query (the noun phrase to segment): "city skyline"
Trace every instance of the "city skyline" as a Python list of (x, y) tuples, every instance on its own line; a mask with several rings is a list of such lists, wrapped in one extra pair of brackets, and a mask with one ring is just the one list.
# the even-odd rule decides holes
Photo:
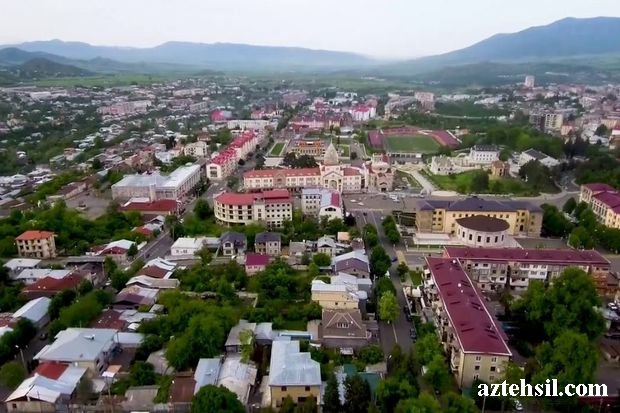
[(83, 2), (75, 0), (62, 0), (52, 3), (36, 0), (26, 0), (3, 8), (4, 21), (0, 31), (0, 44), (11, 44), (29, 41), (59, 39), (65, 41), (76, 41), (99, 45), (130, 47), (151, 47), (170, 41), (182, 41), (202, 43), (238, 43), (259, 45), (295, 47), (353, 52), (376, 58), (410, 58), (447, 52), (468, 46), (498, 33), (512, 33), (534, 26), (544, 25), (568, 17), (620, 16), (620, 4), (613, 0), (596, 0), (596, 7), (589, 3), (566, 0), (559, 9), (555, 3), (528, 0), (511, 3), (476, 0), (468, 2), (466, 6), (458, 4), (446, 5), (444, 1), (428, 4), (421, 8), (404, 0), (392, 0), (380, 6), (369, 0), (342, 0), (338, 2), (298, 0), (293, 8), (286, 0), (267, 0), (259, 3), (242, 0), (223, 2), (188, 0), (175, 3), (175, 8), (162, 0), (122, 2), (118, 0)]

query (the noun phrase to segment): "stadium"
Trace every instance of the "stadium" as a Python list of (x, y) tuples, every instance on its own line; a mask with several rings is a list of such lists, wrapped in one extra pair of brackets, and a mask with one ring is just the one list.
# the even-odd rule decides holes
[(431, 130), (414, 127), (401, 127), (399, 128), (381, 129), (369, 131), (368, 135), (370, 144), (373, 149), (385, 151), (391, 158), (421, 158), (423, 154), (433, 153), (443, 146), (454, 147), (460, 144), (458, 139), (448, 131), (438, 130)]

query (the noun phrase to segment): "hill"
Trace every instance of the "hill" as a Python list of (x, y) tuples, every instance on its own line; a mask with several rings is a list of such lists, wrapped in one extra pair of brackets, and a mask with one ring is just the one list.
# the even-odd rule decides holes
[(356, 67), (362, 65), (371, 65), (377, 62), (369, 58), (353, 53), (290, 47), (261, 46), (227, 43), (213, 43), (169, 42), (150, 48), (135, 48), (104, 46), (96, 46), (79, 42), (66, 42), (58, 40), (29, 42), (9, 46), (30, 52), (43, 52), (65, 57), (70, 59), (87, 60), (98, 58), (110, 59), (122, 62), (166, 63), (190, 66), (196, 68), (241, 69), (271, 68), (281, 66), (287, 69)]
[(70, 65), (63, 64), (55, 62), (46, 58), (36, 57), (20, 65), (13, 67), (11, 71), (21, 78), (25, 78), (29, 79), (36, 78), (65, 77), (80, 77), (93, 75), (93, 72)]

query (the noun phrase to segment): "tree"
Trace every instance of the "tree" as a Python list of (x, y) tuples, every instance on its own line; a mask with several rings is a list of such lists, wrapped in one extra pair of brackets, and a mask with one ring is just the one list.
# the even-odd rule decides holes
[(557, 192), (557, 188), (553, 180), (550, 169), (537, 160), (533, 160), (524, 164), (520, 169), (518, 174), (522, 179), (526, 181), (533, 190), (545, 192)]
[(234, 393), (222, 386), (207, 385), (203, 387), (194, 395), (191, 406), (191, 413), (245, 413), (245, 408)]
[(469, 190), (473, 193), (482, 193), (488, 190), (489, 186), (489, 177), (487, 171), (475, 171), (472, 177), (470, 186)]
[(568, 199), (563, 206), (562, 211), (568, 214), (574, 213), (573, 212), (577, 206), (577, 204), (576, 200), (572, 197)]
[(568, 239), (568, 244), (572, 247), (578, 249), (590, 249), (594, 247), (594, 240), (590, 232), (586, 228), (582, 226), (578, 226), (572, 230)]
[(380, 318), (390, 323), (396, 320), (400, 312), (400, 308), (395, 295), (390, 292), (385, 292), (380, 298), (378, 304), (378, 310)]
[(376, 392), (376, 400), (381, 412), (386, 413), (390, 413), (394, 411), (399, 401), (415, 397), (418, 395), (418, 389), (405, 380), (394, 377), (389, 377), (379, 382)]
[(358, 413), (367, 411), (371, 400), (371, 392), (369, 384), (358, 374), (348, 376), (345, 382), (345, 392), (346, 396), (343, 411), (347, 413)]
[(434, 334), (421, 334), (418, 340), (416, 341), (415, 346), (416, 353), (420, 363), (423, 365), (426, 365), (432, 361), (436, 355), (442, 355), (441, 345), (436, 335)]
[(246, 363), (250, 360), (253, 353), (254, 347), (254, 335), (253, 331), (248, 329), (249, 330), (244, 330), (239, 333), (239, 337), (241, 344), (241, 361)]
[(0, 381), (2, 384), (10, 389), (14, 389), (20, 384), (21, 384), (26, 377), (27, 372), (21, 362), (15, 361), (9, 361), (0, 367)]
[(157, 377), (154, 370), (154, 366), (152, 364), (142, 361), (138, 361), (133, 364), (130, 370), (130, 374), (129, 376), (132, 386), (141, 386), (152, 385), (157, 382)]
[(599, 125), (595, 131), (595, 135), (598, 136), (602, 137), (607, 135), (608, 133), (608, 129), (606, 125), (602, 124), (600, 125)]
[(338, 387), (338, 383), (335, 374), (331, 373), (327, 381), (324, 397), (323, 412), (326, 413), (340, 413), (342, 409)]
[(207, 219), (213, 215), (213, 212), (207, 201), (203, 198), (199, 198), (196, 202), (195, 206), (193, 211), (196, 216), (197, 217), (202, 220), (206, 220)]
[(391, 265), (391, 260), (384, 248), (377, 244), (371, 251), (369, 262), (371, 274), (375, 277), (382, 277), (387, 272)]
[(290, 395), (287, 395), (282, 401), (282, 403), (279, 410), (279, 413), (294, 413), (296, 407), (295, 403)]
[(318, 408), (317, 401), (315, 397), (314, 396), (310, 396), (302, 403), (296, 406), (294, 413), (316, 413)]
[(315, 262), (311, 262), (309, 266), (308, 267), (308, 275), (313, 278), (318, 276), (320, 271), (318, 266)]
[(331, 257), (328, 255), (324, 253), (316, 253), (313, 258), (313, 262), (319, 267), (327, 267), (331, 265)]
[(444, 413), (478, 413), (479, 411), (475, 404), (473, 400), (465, 396), (452, 392), (448, 392), (444, 398)]
[(395, 413), (441, 413), (442, 409), (439, 403), (433, 396), (426, 392), (422, 392), (417, 398), (413, 398), (400, 401), (396, 407)]
[(543, 216), (542, 229), (543, 235), (548, 236), (565, 237), (570, 234), (573, 228), (573, 224), (566, 218), (564, 214), (557, 209), (557, 207), (546, 204), (542, 204)]
[(405, 275), (409, 273), (409, 268), (405, 262), (401, 262), (398, 266), (397, 268), (397, 272), (398, 272), (400, 278), (402, 279), (406, 276)]
[(382, 349), (377, 345), (368, 345), (359, 350), (358, 354), (358, 358), (362, 361), (367, 364), (375, 364), (384, 361), (384, 354)]
[(427, 383), (436, 391), (442, 392), (446, 387), (449, 383), (450, 379), (450, 374), (448, 370), (448, 367), (442, 355), (441, 354), (437, 354), (433, 356), (431, 361), (426, 365), (427, 369), (424, 378)]
[(136, 243), (132, 243), (130, 247), (127, 252), (127, 256), (132, 258), (136, 256), (138, 252), (137, 246)]

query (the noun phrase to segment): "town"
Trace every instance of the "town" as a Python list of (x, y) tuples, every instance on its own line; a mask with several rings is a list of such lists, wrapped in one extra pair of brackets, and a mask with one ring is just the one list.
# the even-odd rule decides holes
[[(438, 88), (433, 84), (399, 85), (367, 77), (348, 84), (292, 77), (270, 78), (214, 73), (106, 87), (86, 84), (49, 85), (21, 84), (0, 87), (0, 392), (6, 412), (361, 412), (618, 411), (620, 404), (620, 83), (539, 82), (529, 73), (494, 87)], [(477, 396), (481, 384), (541, 382), (554, 377), (561, 383), (594, 383), (608, 386), (606, 397), (510, 398)]]

